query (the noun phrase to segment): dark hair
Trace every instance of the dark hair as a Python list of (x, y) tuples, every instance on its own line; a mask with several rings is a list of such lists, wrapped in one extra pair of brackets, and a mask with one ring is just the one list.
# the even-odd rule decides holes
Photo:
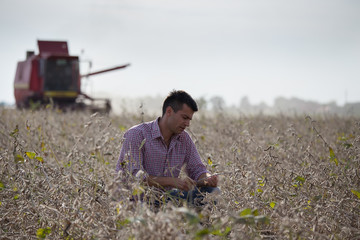
[(166, 110), (166, 109), (169, 105), (174, 111), (175, 112), (182, 109), (183, 105), (184, 104), (185, 104), (191, 108), (194, 112), (198, 111), (198, 108), (196, 103), (192, 97), (187, 93), (185, 91), (179, 90), (172, 90), (174, 91), (170, 92), (166, 99), (165, 99), (163, 104), (162, 111), (163, 115), (165, 114)]

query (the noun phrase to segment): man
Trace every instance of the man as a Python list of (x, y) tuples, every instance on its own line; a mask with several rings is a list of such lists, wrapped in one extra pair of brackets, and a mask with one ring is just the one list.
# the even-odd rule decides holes
[[(116, 171), (126, 171), (135, 176), (140, 170), (144, 171), (143, 180), (150, 186), (154, 186), (169, 192), (172, 196), (185, 199), (191, 204), (198, 202), (205, 192), (210, 193), (217, 189), (218, 180), (217, 176), (213, 176), (208, 172), (197, 151), (194, 143), (191, 139), (188, 133), (184, 131), (189, 126), (194, 113), (198, 110), (197, 105), (191, 96), (184, 91), (175, 91), (174, 89), (164, 101), (162, 109), (162, 116), (151, 122), (144, 123), (131, 128), (124, 134), (124, 140), (119, 159), (116, 167)], [(183, 165), (186, 165), (185, 170), (187, 177), (179, 178), (180, 171)]]

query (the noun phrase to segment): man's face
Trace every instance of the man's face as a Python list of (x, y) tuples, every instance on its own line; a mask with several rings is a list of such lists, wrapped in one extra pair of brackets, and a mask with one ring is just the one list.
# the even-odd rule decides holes
[(189, 126), (193, 116), (194, 112), (190, 107), (185, 104), (183, 104), (182, 109), (181, 109), (176, 112), (175, 113), (171, 107), (169, 107), (170, 109), (168, 121), (168, 126), (170, 131), (174, 134), (180, 134), (183, 130), (184, 132), (185, 128)]

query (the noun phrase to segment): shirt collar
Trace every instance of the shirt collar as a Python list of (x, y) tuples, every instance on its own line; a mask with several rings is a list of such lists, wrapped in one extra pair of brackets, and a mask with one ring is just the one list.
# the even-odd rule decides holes
[(160, 133), (159, 123), (160, 117), (157, 118), (157, 119), (152, 122), (151, 130), (152, 138), (153, 139), (160, 138), (158, 137), (162, 138), (161, 131)]
[[(159, 126), (159, 122), (161, 118), (159, 116), (157, 119), (152, 122), (152, 126), (151, 128), (152, 134), (151, 132), (152, 136), (152, 140), (153, 139), (159, 138), (159, 137), (163, 139), (163, 137), (160, 130)], [(185, 133), (183, 131), (182, 133), (172, 136), (171, 140), (179, 140), (181, 135), (181, 134)]]

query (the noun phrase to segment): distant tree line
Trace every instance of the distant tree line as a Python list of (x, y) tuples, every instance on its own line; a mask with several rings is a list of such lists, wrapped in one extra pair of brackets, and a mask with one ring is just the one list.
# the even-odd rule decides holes
[[(282, 114), (286, 115), (307, 114), (315, 115), (328, 114), (336, 114), (340, 116), (353, 116), (360, 117), (360, 102), (354, 103), (348, 103), (342, 106), (337, 105), (336, 102), (331, 102), (323, 104), (313, 101), (307, 101), (296, 98), (289, 98), (279, 97), (275, 99), (273, 106), (271, 106), (263, 102), (258, 104), (251, 104), (249, 98), (246, 96), (241, 98), (238, 104), (228, 105), (222, 96), (213, 96), (211, 97), (200, 97), (195, 99), (198, 104), (199, 110), (203, 112), (220, 113), (225, 113), (252, 115), (262, 114), (269, 115)], [(144, 112), (147, 114), (153, 114), (157, 115), (161, 114), (161, 108), (164, 96), (145, 96), (147, 97), (128, 99), (130, 98), (112, 98), (112, 105), (115, 113), (128, 112)]]
[(335, 101), (323, 104), (313, 101), (308, 101), (302, 100), (298, 98), (292, 98), (288, 99), (283, 97), (279, 97), (275, 99), (273, 106), (269, 106), (265, 103), (261, 103), (257, 105), (250, 104), (248, 97), (243, 97), (240, 102), (239, 107), (240, 112), (247, 114), (279, 114), (279, 113), (287, 115), (304, 114), (334, 114), (342, 116), (360, 116), (360, 103), (348, 103), (343, 106), (338, 106)]
[(354, 103), (348, 103), (343, 106), (338, 106), (335, 101), (323, 104), (313, 101), (308, 101), (302, 100), (298, 98), (292, 98), (288, 99), (283, 97), (279, 97), (275, 99), (273, 106), (270, 106), (263, 102), (259, 104), (251, 104), (248, 97), (246, 96), (241, 99), (238, 106), (227, 106), (224, 99), (220, 96), (215, 96), (207, 100), (202, 97), (197, 100), (200, 109), (213, 111), (216, 112), (220, 112), (224, 111), (229, 112), (234, 112), (235, 109), (237, 113), (242, 114), (252, 115), (263, 114), (269, 115), (280, 114), (288, 115), (307, 114), (322, 115), (327, 114), (335, 114), (341, 116), (353, 116), (360, 117), (360, 102)]

